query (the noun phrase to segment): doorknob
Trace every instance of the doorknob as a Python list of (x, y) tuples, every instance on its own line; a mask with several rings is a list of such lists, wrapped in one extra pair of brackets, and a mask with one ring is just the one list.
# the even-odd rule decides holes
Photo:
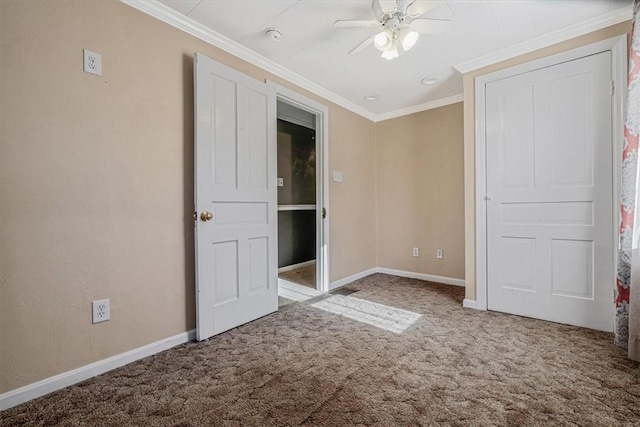
[(213, 214), (211, 212), (203, 211), (200, 216), (200, 219), (204, 222), (211, 220), (213, 218)]

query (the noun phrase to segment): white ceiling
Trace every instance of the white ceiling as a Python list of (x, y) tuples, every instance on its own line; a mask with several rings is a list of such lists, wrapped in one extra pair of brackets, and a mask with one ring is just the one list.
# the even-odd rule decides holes
[[(462, 75), (452, 67), (554, 32), (625, 9), (629, 10), (632, 0), (464, 0), (430, 1), (432, 7), (422, 18), (451, 19), (451, 27), (445, 34), (437, 36), (421, 35), (415, 47), (402, 57), (389, 61), (381, 58), (373, 46), (353, 57), (346, 53), (370, 35), (377, 32), (375, 28), (333, 28), (333, 22), (339, 19), (372, 19), (371, 0), (159, 0), (166, 6), (321, 86), (376, 115), (386, 114), (462, 94)], [(277, 28), (283, 35), (281, 41), (275, 43), (264, 35), (267, 28)], [(419, 82), (426, 77), (438, 77), (439, 81), (430, 87)], [(364, 97), (371, 94), (381, 95), (377, 101), (366, 101)]]

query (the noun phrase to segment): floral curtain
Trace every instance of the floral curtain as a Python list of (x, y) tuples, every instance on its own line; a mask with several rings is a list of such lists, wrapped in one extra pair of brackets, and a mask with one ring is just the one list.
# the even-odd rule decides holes
[(638, 175), (638, 146), (640, 131), (640, 28), (637, 24), (640, 20), (638, 0), (634, 0), (634, 14), (632, 28), (632, 40), (629, 52), (629, 71), (628, 78), (627, 111), (624, 133), (624, 145), (622, 161), (622, 182), (620, 206), (619, 251), (616, 285), (617, 290), (615, 325), (615, 343), (620, 346), (629, 349), (629, 357), (640, 361), (640, 251), (638, 243), (640, 235), (640, 228), (635, 229), (634, 223), (640, 225), (640, 218), (635, 218), (640, 211), (636, 211), (640, 192), (636, 191), (639, 182)]

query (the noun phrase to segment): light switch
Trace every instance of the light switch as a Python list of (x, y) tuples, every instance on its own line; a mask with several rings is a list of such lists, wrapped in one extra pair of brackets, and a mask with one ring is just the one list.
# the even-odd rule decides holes
[(333, 181), (336, 182), (343, 182), (343, 176), (342, 172), (338, 171), (333, 171)]
[(279, 187), (283, 187), (284, 185), (284, 183), (283, 178), (277, 178), (277, 186)]

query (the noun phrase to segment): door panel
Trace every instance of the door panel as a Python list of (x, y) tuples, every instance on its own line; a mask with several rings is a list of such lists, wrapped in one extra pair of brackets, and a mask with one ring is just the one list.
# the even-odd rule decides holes
[(213, 104), (212, 108), (213, 118), (211, 122), (212, 165), (210, 169), (213, 174), (212, 184), (214, 187), (237, 188), (237, 150), (236, 117), (236, 83), (212, 73), (211, 77), (212, 91), (210, 97)]
[[(276, 131), (275, 91), (267, 85), (220, 64), (200, 54), (195, 54), (196, 172), (196, 274), (197, 296), (197, 338), (202, 340), (277, 310), (277, 209), (275, 145)], [(208, 212), (213, 216), (209, 219), (199, 217)]]
[(501, 143), (502, 188), (507, 189), (529, 189), (533, 187), (534, 177), (534, 122), (533, 87), (526, 86), (521, 88), (515, 88), (504, 93), (500, 99), (500, 110), (504, 115), (504, 133)]
[(487, 162), (487, 227), (488, 301), (489, 309), (603, 330), (612, 331), (613, 308), (610, 291), (613, 278), (613, 221), (611, 111), (611, 58), (609, 52), (605, 52), (492, 82), (486, 85)]

